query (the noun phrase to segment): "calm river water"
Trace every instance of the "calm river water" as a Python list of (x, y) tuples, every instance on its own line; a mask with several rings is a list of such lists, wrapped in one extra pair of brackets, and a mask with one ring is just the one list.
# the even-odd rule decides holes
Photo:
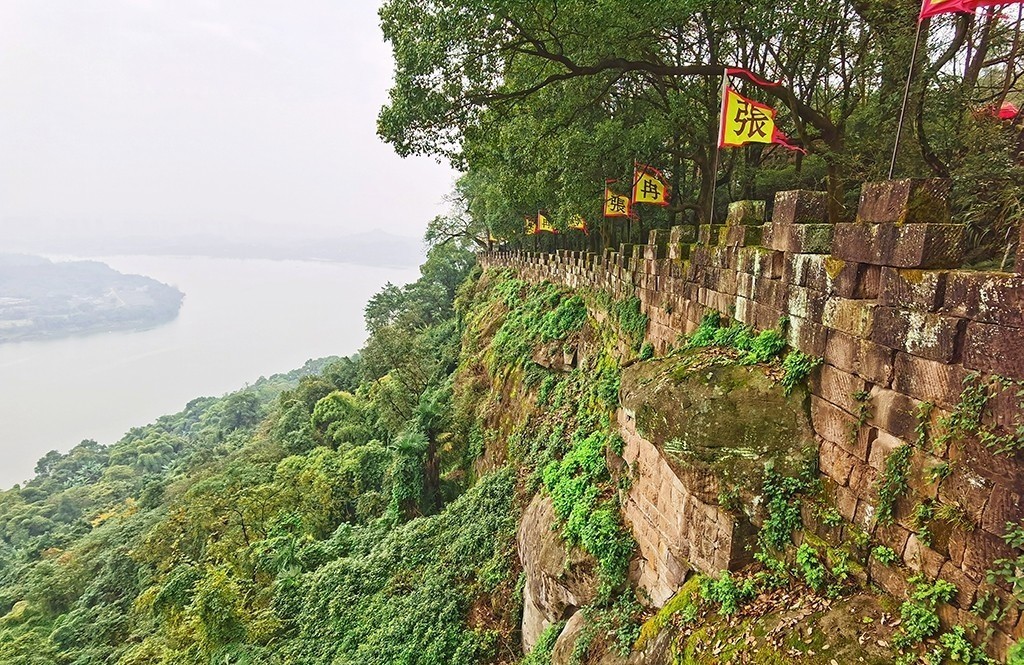
[(300, 367), (307, 359), (333, 355), (348, 355), (358, 350), (365, 338), (362, 312), (366, 301), (388, 281), (402, 285), (418, 278), (417, 269), (373, 268), (335, 263), (176, 257), (119, 256), (95, 258), (122, 272), (146, 275), (178, 287), (187, 295), (177, 320), (147, 332), (101, 334), (50, 341), (0, 344), (0, 489), (31, 477), (35, 462), (50, 449), (66, 451), (85, 438), (111, 444), (131, 427), (146, 424), (161, 415), (180, 411), (190, 399), (205, 395), (219, 395), (245, 386), (258, 378)]

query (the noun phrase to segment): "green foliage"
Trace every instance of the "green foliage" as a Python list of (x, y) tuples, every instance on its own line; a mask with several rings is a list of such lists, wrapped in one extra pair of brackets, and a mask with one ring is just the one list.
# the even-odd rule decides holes
[(764, 330), (746, 344), (736, 347), (748, 352), (741, 359), (741, 364), (753, 364), (770, 362), (780, 356), (786, 347), (786, 343), (782, 333), (777, 330)]
[[(470, 446), (481, 452), (483, 432), (454, 416), (451, 374), (458, 366), (462, 324), (452, 305), (456, 291), (471, 299), (473, 290), (458, 287), (473, 265), (473, 255), (451, 245), (432, 249), (417, 281), (404, 288), (386, 286), (367, 306), (368, 345), (352, 359), (312, 361), (296, 372), (264, 379), (228, 397), (193, 399), (182, 412), (133, 430), (112, 447), (85, 441), (67, 454), (50, 453), (39, 462), (35, 480), (0, 495), (0, 614), (17, 619), (0, 621), (0, 661), (89, 663), (330, 662), (475, 662), (491, 656), (502, 639), (495, 630), (468, 628), (466, 618), (474, 598), (512, 585), (511, 543), (517, 514), (514, 473), (503, 471), (483, 479), (459, 499)], [(546, 335), (557, 335), (580, 317), (580, 300), (566, 305), (546, 321)], [(342, 596), (362, 599), (335, 607), (331, 603)]]
[(941, 579), (930, 582), (922, 576), (918, 575), (908, 580), (913, 586), (908, 600), (901, 605), (900, 612), (902, 624), (894, 639), (894, 645), (903, 650), (914, 646), (937, 633), (940, 627), (940, 621), (936, 609), (939, 604), (950, 601), (956, 593), (956, 586), (949, 582)]
[(784, 373), (781, 383), (783, 384), (785, 394), (789, 395), (798, 386), (802, 384), (809, 376), (812, 371), (822, 362), (822, 358), (813, 358), (799, 351), (795, 350), (788, 353), (783, 360), (782, 366)]
[(742, 605), (757, 596), (757, 589), (756, 582), (752, 579), (739, 581), (727, 571), (723, 571), (718, 578), (710, 577), (702, 577), (700, 581), (700, 593), (702, 598), (717, 605), (719, 613), (724, 616), (730, 616), (738, 612)]
[(820, 558), (818, 551), (807, 543), (803, 543), (797, 548), (796, 555), (796, 563), (802, 577), (812, 589), (818, 592), (823, 591), (825, 586), (827, 571)]
[(924, 500), (916, 505), (911, 516), (912, 523), (921, 542), (927, 546), (931, 546), (932, 542), (932, 536), (929, 525), (934, 517), (935, 510), (933, 502), (929, 500)]
[(616, 301), (611, 312), (620, 330), (626, 338), (632, 342), (635, 349), (639, 347), (645, 335), (648, 324), (648, 316), (642, 312), (642, 303), (636, 296)]
[(705, 347), (713, 345), (717, 333), (720, 328), (721, 316), (717, 311), (711, 311), (704, 314), (698, 327), (689, 337), (685, 344), (685, 348), (696, 348)]
[(654, 349), (653, 345), (649, 342), (645, 342), (641, 347), (638, 356), (641, 361), (647, 360), (651, 359), (654, 355)]
[(829, 506), (818, 506), (818, 516), (824, 525), (831, 528), (840, 527), (843, 523), (843, 518), (836, 508)]
[(907, 444), (903, 444), (892, 451), (885, 459), (883, 471), (877, 482), (878, 502), (876, 513), (877, 524), (888, 525), (893, 523), (895, 505), (897, 500), (906, 494), (909, 489), (907, 478), (913, 447)]
[(758, 538), (761, 549), (780, 551), (791, 544), (793, 531), (802, 525), (799, 494), (807, 488), (804, 479), (783, 476), (774, 470), (774, 466), (768, 465), (765, 470), (762, 493), (766, 514)]
[(989, 657), (984, 650), (974, 645), (968, 638), (964, 626), (957, 625), (947, 632), (942, 633), (939, 637), (939, 646), (932, 650), (930, 654), (934, 662), (940, 662), (944, 659), (965, 665), (996, 665), (997, 661)]
[(1007, 665), (1024, 665), (1024, 642), (1017, 642), (1010, 647), (1007, 659)]
[(601, 499), (601, 484), (610, 480), (605, 463), (605, 453), (610, 437), (600, 432), (594, 432), (574, 445), (560, 461), (552, 461), (543, 470), (544, 485), (551, 495), (556, 514), (564, 521), (563, 536), (570, 545), (580, 546), (599, 561), (603, 587), (609, 590), (624, 579), (632, 549), (631, 539), (621, 526), (616, 502), (612, 499)]
[(899, 555), (890, 547), (883, 545), (878, 545), (872, 549), (872, 555), (880, 562), (885, 565), (890, 566), (899, 560)]
[(741, 352), (738, 362), (745, 365), (769, 363), (777, 359), (786, 348), (785, 338), (780, 330), (765, 330), (755, 335), (752, 329), (739, 323), (734, 323), (727, 327), (722, 327), (722, 316), (718, 312), (712, 311), (704, 315), (698, 327), (686, 340), (685, 348), (719, 347), (735, 349)]
[(1000, 583), (1009, 587), (1015, 600), (1020, 604), (1024, 604), (1024, 554), (1024, 527), (1020, 524), (1006, 523), (1003, 539), (1018, 555), (1014, 558), (1005, 558), (994, 561), (992, 567), (986, 575), (990, 583)]
[[(1016, 381), (997, 375), (984, 379), (977, 373), (969, 373), (964, 380), (964, 387), (953, 413), (940, 419), (939, 424), (944, 430), (936, 440), (937, 445), (944, 445), (952, 440), (975, 436), (987, 447), (996, 453), (1011, 456), (1024, 449), (1024, 385), (1024, 381)], [(1018, 414), (1013, 421), (999, 426), (992, 424), (988, 416), (988, 403), (998, 395), (1005, 399), (1014, 401), (1018, 407)]]
[(549, 283), (536, 287), (529, 287), (519, 281), (509, 281), (498, 286), (496, 292), (509, 309), (491, 344), (493, 355), (492, 372), (494, 367), (522, 366), (530, 359), (536, 343), (563, 340), (582, 328), (587, 318), (586, 304), (580, 296), (568, 296), (557, 287)]
[(521, 661), (520, 665), (551, 665), (551, 657), (556, 642), (565, 625), (565, 621), (559, 621), (548, 626), (540, 635), (532, 651)]

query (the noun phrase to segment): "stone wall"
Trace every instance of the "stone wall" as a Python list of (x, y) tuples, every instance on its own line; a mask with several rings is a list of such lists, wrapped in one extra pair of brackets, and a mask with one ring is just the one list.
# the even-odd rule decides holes
[[(758, 329), (775, 328), (785, 316), (790, 346), (824, 360), (812, 379), (810, 407), (825, 487), (847, 524), (831, 530), (807, 515), (809, 529), (833, 541), (847, 540), (853, 528), (869, 531), (873, 542), (891, 546), (901, 557), (907, 569), (886, 568), (873, 560), (868, 571), (874, 583), (901, 597), (908, 570), (949, 579), (959, 587), (955, 601), (941, 610), (946, 623), (977, 623), (966, 611), (982, 594), (1006, 597), (1006, 591), (987, 584), (985, 574), (995, 559), (1017, 555), (1001, 539), (1007, 522), (1019, 523), (1023, 514), (1024, 476), (1019, 453), (999, 454), (971, 435), (943, 443), (939, 424), (957, 409), (968, 376), (984, 382), (997, 375), (1016, 381), (1024, 379), (1024, 275), (960, 270), (963, 228), (950, 222), (947, 181), (905, 180), (865, 184), (855, 222), (827, 225), (825, 193), (805, 191), (781, 192), (775, 199), (771, 220), (766, 222), (764, 202), (734, 202), (724, 224), (651, 231), (649, 243), (598, 254), (562, 251), (552, 254), (496, 252), (480, 256), (484, 266), (513, 268), (530, 281), (548, 280), (576, 288), (601, 289), (616, 297), (638, 296), (650, 321), (647, 337), (660, 355), (671, 349), (712, 309)], [(889, 453), (905, 443), (914, 447), (909, 478), (912, 491), (897, 502), (893, 526), (876, 525), (877, 481)], [(989, 400), (983, 418), (996, 435), (1011, 432), (1024, 423), (1015, 386)], [(922, 500), (946, 506), (963, 519), (929, 526), (930, 539), (922, 537), (911, 513)], [(998, 653), (1024, 632), (1024, 622), (1012, 602), (1010, 611), (998, 622), (992, 642)]]

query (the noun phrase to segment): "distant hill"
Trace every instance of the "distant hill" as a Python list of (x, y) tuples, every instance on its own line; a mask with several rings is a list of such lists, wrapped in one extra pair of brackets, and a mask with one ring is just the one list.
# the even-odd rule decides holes
[(125, 235), (109, 236), (79, 236), (68, 234), (58, 238), (50, 237), (45, 240), (24, 240), (18, 248), (27, 251), (52, 254), (87, 255), (108, 255), (123, 254), (203, 256), (221, 258), (249, 258), (283, 260), (320, 260), (378, 267), (415, 267), (424, 259), (424, 249), (420, 240), (375, 229), (359, 234), (332, 237), (301, 235), (290, 237), (271, 237), (264, 234), (249, 236), (242, 235), (194, 234), (172, 237), (156, 237)]
[(6, 342), (61, 337), (94, 332), (145, 329), (173, 320), (178, 314), (184, 294), (175, 288), (144, 276), (121, 274), (103, 263), (92, 261), (54, 262), (44, 258), (22, 255), (0, 254), (0, 343)]

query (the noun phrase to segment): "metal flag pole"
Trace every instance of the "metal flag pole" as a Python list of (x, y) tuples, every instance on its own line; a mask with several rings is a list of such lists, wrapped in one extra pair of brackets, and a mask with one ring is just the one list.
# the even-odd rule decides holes
[(888, 174), (889, 181), (893, 178), (901, 135), (905, 120), (906, 108), (909, 96), (913, 73), (916, 63), (922, 29), (922, 25), (923, 21), (918, 20), (915, 36), (915, 39), (903, 96), (899, 118), (892, 157)]
[(709, 219), (708, 221), (709, 225), (714, 223), (715, 211), (715, 204), (717, 185), (717, 175), (719, 166), (720, 148), (722, 141), (722, 133), (724, 125), (724, 119), (722, 116), (726, 110), (723, 107), (727, 89), (728, 82), (727, 73), (727, 68), (723, 67), (723, 69), (720, 92), (720, 113), (718, 139), (715, 144), (714, 149), (712, 176), (712, 191), (711, 195)]

